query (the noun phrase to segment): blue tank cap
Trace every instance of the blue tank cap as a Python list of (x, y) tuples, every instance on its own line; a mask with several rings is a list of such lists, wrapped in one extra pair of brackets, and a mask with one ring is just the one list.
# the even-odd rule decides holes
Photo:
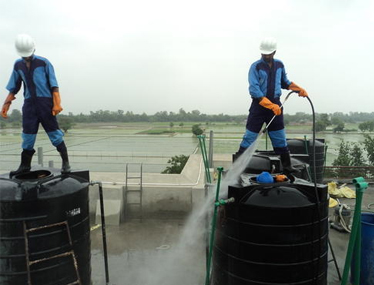
[(256, 177), (256, 181), (259, 183), (273, 183), (274, 181), (274, 179), (269, 172), (263, 171), (261, 174)]

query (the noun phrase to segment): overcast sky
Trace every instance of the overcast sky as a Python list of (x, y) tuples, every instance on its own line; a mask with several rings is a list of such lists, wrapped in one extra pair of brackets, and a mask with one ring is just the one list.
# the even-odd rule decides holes
[[(36, 54), (48, 58), (54, 66), (60, 88), (64, 113), (87, 113), (99, 110), (120, 110), (151, 114), (160, 111), (178, 112), (181, 107), (186, 111), (198, 110), (208, 114), (247, 114), (251, 100), (248, 91), (247, 75), (250, 64), (260, 58), (259, 43), (263, 37), (272, 36), (278, 40), (278, 49), (275, 57), (284, 62), (289, 79), (307, 90), (317, 113), (350, 112), (374, 112), (374, 55), (374, 0), (269, 0), (265, 1), (239, 0), (187, 0), (130, 0), (115, 1), (73, 0), (0, 0), (0, 83), (4, 99), (7, 94), (6, 87), (14, 62), (18, 57), (14, 47), (16, 34), (29, 33), (36, 41)], [(285, 113), (312, 112), (307, 99), (293, 95), (285, 105)], [(21, 91), (11, 108), (21, 109), (23, 99)], [(289, 92), (284, 89), (283, 98)]]

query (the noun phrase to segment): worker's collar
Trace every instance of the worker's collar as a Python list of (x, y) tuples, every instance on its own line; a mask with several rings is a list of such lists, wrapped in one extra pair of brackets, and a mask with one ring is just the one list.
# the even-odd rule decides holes
[(271, 68), (274, 66), (274, 58), (272, 58), (270, 62), (266, 61), (263, 57), (261, 57), (261, 61)]
[(35, 58), (35, 54), (30, 55), (32, 56), (26, 57), (22, 57), (22, 60), (25, 62), (30, 62), (34, 60)]
[[(261, 56), (261, 60), (266, 63), (268, 62), (262, 57)], [(273, 58), (272, 57), (271, 62), (274, 62), (275, 59)]]

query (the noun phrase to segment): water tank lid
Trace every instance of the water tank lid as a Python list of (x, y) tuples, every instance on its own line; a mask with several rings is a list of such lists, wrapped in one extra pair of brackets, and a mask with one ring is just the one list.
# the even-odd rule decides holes
[(88, 180), (84, 177), (88, 177), (88, 171), (79, 171), (70, 173), (62, 176), (60, 172), (55, 172), (51, 169), (44, 170), (43, 168), (35, 171), (31, 171), (27, 173), (14, 176), (10, 179), (8, 175), (0, 175), (0, 201), (28, 201), (32, 200), (56, 198), (74, 193), (88, 186)]
[(281, 208), (284, 207), (303, 207), (311, 205), (314, 205), (314, 203), (309, 197), (304, 194), (298, 189), (293, 187), (285, 186), (278, 186), (275, 183), (274, 186), (266, 186), (258, 188), (254, 191), (251, 194), (248, 198), (244, 203), (246, 205)]

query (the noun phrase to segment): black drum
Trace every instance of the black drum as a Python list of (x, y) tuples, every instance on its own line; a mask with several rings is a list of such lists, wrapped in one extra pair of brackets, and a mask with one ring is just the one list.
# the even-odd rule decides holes
[[(293, 154), (307, 154), (309, 157), (309, 162), (311, 173), (311, 182), (323, 183), (323, 176), (325, 160), (325, 143), (324, 139), (315, 139), (313, 147), (313, 140), (293, 139), (288, 139), (287, 141), (288, 147), (292, 155)], [(315, 162), (316, 170), (314, 176), (314, 157), (315, 157)], [(315, 175), (316, 177), (316, 181), (313, 180)], [(315, 156), (314, 154), (314, 148), (315, 150)]]
[(228, 198), (235, 197), (235, 202), (220, 207), (216, 227), (216, 234), (213, 257), (212, 275), (213, 285), (226, 285), (301, 284), (309, 285), (316, 284), (327, 285), (328, 241), (328, 203), (327, 186), (319, 184), (316, 190), (313, 184), (301, 179), (297, 179), (292, 183), (288, 181), (284, 182), (264, 184), (258, 184), (254, 178), (248, 175), (245, 183), (229, 187)]
[(90, 240), (89, 201), (88, 195), (89, 185), (89, 171), (74, 172), (64, 175), (53, 169), (41, 169), (9, 178), (7, 174), (0, 176), (0, 284), (5, 285), (25, 284), (40, 285), (47, 285), (69, 284), (80, 280), (83, 285), (91, 285)]

